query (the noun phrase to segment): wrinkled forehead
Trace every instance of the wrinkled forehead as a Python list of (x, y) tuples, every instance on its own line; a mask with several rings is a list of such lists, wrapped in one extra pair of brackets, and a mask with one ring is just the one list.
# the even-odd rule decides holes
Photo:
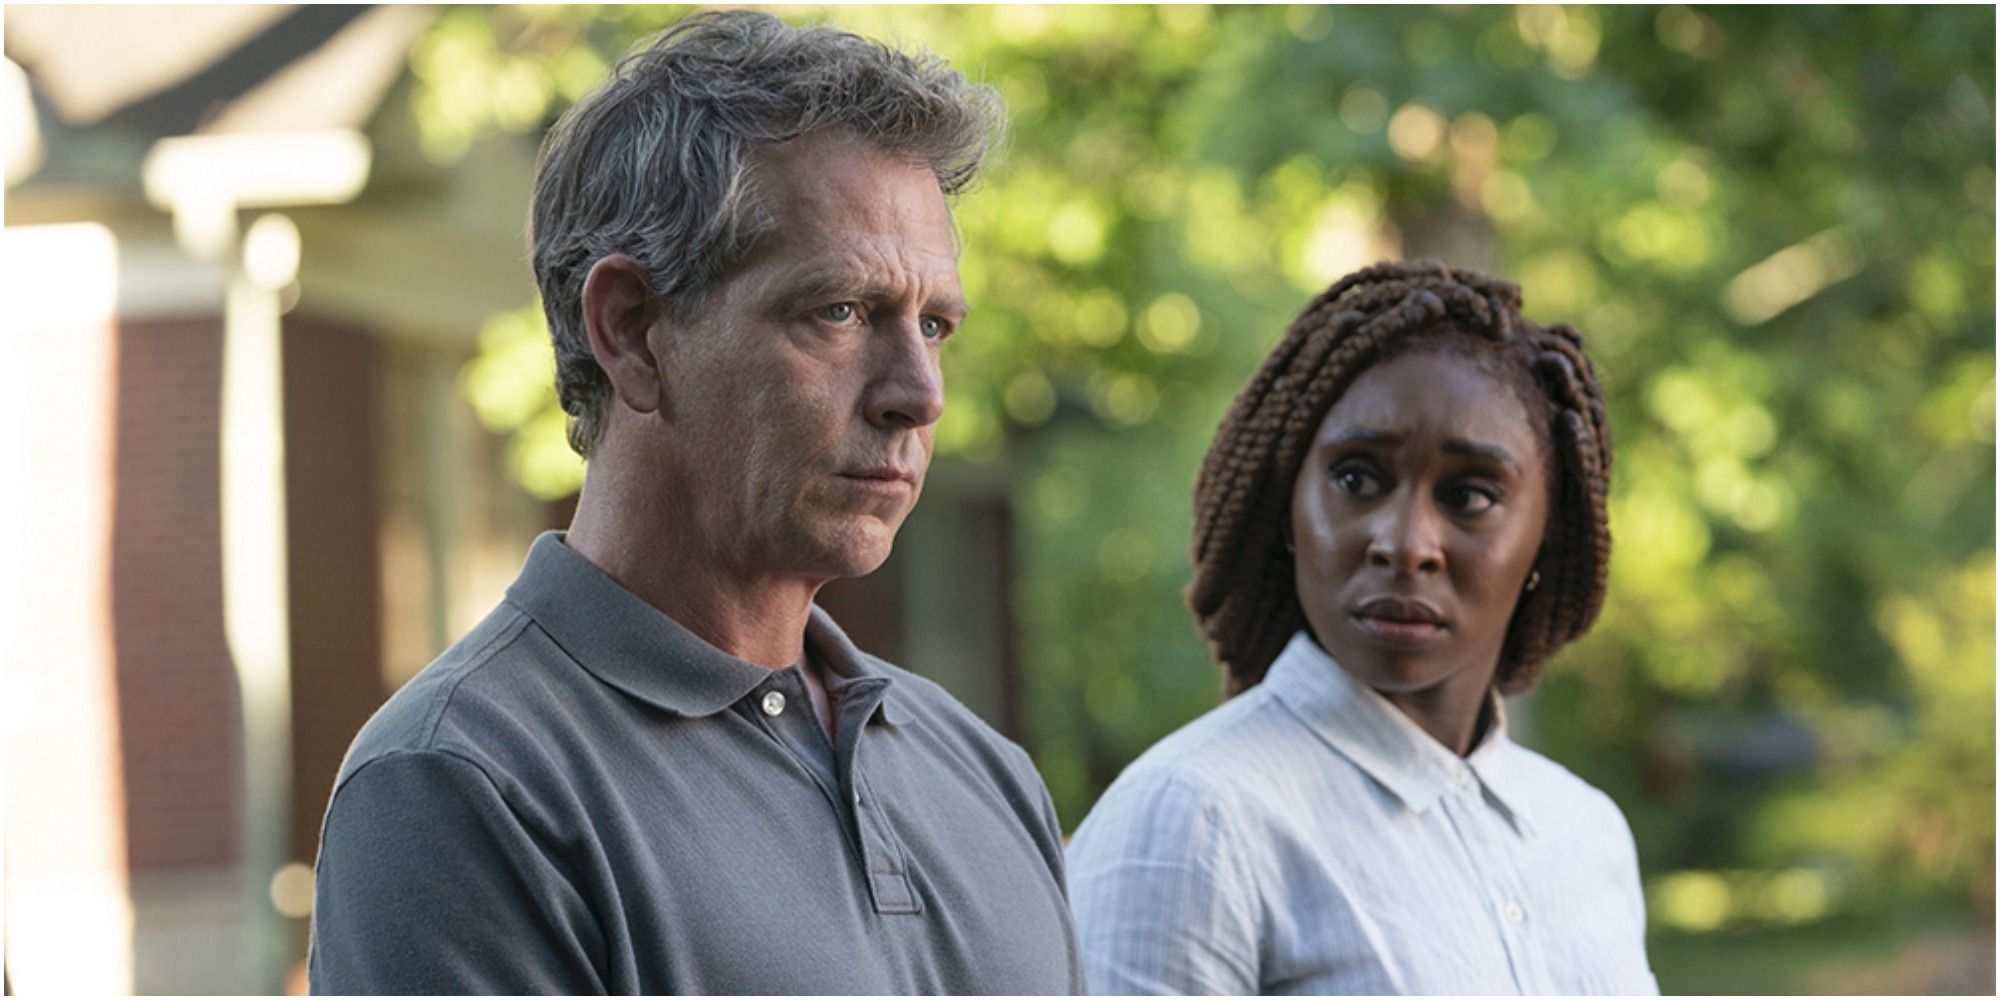
[(957, 257), (958, 241), (950, 207), (933, 170), (919, 158), (883, 149), (842, 130), (816, 133), (780, 143), (758, 145), (752, 148), (748, 196), (773, 229), (789, 231), (787, 236), (812, 235), (816, 226), (838, 225), (852, 230), (891, 233), (927, 252)]
[(768, 147), (745, 195), (754, 211), (748, 251), (726, 280), (727, 294), (759, 296), (795, 306), (812, 299), (915, 302), (939, 314), (961, 319), (968, 310), (958, 272), (957, 244), (946, 199), (930, 168), (845, 136), (813, 136)]
[(1352, 393), (1354, 386), (1368, 373), (1408, 358), (1420, 357), (1452, 359), (1451, 370), (1481, 374), (1491, 383), (1503, 387), (1519, 406), (1519, 416), (1545, 456), (1550, 454), (1553, 406), (1548, 394), (1535, 375), (1525, 345), (1517, 340), (1497, 340), (1464, 331), (1447, 323), (1390, 340), (1355, 378), (1343, 394)]
[(1318, 427), (1316, 445), (1361, 428), (1398, 435), (1419, 435), (1499, 446), (1525, 462), (1547, 458), (1546, 429), (1506, 375), (1503, 367), (1459, 351), (1428, 346), (1397, 353), (1362, 370), (1334, 402)]

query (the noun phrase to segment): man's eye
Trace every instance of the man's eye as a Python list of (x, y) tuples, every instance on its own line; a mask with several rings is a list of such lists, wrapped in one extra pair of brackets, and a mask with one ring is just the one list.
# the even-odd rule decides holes
[(838, 303), (821, 309), (819, 315), (823, 319), (836, 324), (845, 324), (851, 322), (859, 314), (855, 305), (851, 303)]
[(939, 340), (950, 334), (950, 325), (940, 318), (926, 316), (920, 322), (920, 327), (923, 337), (927, 340)]

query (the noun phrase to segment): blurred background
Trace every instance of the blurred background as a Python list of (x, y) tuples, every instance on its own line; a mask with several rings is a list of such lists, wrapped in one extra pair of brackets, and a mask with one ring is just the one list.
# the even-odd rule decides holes
[[(824, 600), (865, 646), (939, 680), (1034, 754), (1070, 830), (1124, 763), (1219, 700), (1221, 684), (1184, 606), (1193, 475), (1222, 411), (1304, 300), (1342, 273), (1384, 257), (1436, 256), (1519, 280), (1531, 318), (1579, 325), (1608, 385), (1617, 448), (1612, 591), (1602, 623), (1513, 708), (1521, 737), (1612, 795), (1632, 820), (1645, 878), (1653, 963), (1667, 992), (1993, 993), (1994, 985), (1994, 15), (1992, 8), (776, 8), (938, 54), (1006, 95), (1013, 133), (981, 184), (957, 204), (975, 321), (947, 354), (950, 395), (929, 490), (881, 572), (829, 588)], [(6, 969), (12, 991), (261, 992), (300, 987), (318, 823), (345, 745), (376, 705), (492, 607), (537, 532), (566, 524), (582, 469), (566, 450), (522, 235), (541, 131), (627, 48), (687, 8), (7, 7), (0, 108), (5, 128), (4, 349), (8, 426), (4, 594)]]

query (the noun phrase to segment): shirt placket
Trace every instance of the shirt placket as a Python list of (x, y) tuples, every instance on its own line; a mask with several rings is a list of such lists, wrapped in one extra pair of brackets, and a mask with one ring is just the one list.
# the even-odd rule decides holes
[(775, 675), (750, 695), (767, 731), (806, 768), (833, 808), (866, 882), (876, 912), (886, 914), (920, 913), (923, 908), (910, 880), (908, 859), (885, 814), (856, 768), (866, 733), (866, 722), (882, 700), (885, 685), (859, 681), (849, 684), (833, 710), (840, 739), (835, 745), (811, 714), (810, 702), (795, 673)]
[(888, 681), (870, 678), (846, 685), (836, 719), (842, 738), (836, 750), (837, 773), (852, 810), (863, 866), (878, 914), (912, 914), (922, 912), (921, 900), (912, 884), (909, 858), (889, 819), (889, 814), (862, 769), (862, 753), (867, 741), (868, 721), (874, 716), (887, 692)]
[(1480, 784), (1469, 767), (1461, 763), (1453, 766), (1451, 792), (1444, 796), (1444, 806), (1479, 877), (1479, 887), (1510, 964), (1516, 990), (1523, 994), (1544, 994), (1551, 989), (1544, 956), (1536, 946), (1537, 922), (1543, 915), (1531, 912), (1518, 866), (1512, 862), (1520, 846), (1505, 839), (1516, 836), (1485, 801)]

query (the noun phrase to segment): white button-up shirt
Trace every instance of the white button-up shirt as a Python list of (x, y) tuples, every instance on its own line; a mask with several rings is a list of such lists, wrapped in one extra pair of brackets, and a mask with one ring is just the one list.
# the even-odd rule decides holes
[(1094, 993), (1657, 994), (1644, 949), (1644, 906), (1632, 836), (1617, 805), (1564, 768), (1508, 739), (1500, 711), (1478, 748), (1462, 760), (1343, 669), (1302, 632), (1275, 661), (1264, 681), (1158, 743), (1122, 773), (1077, 831), (1068, 849), (1070, 893), (1084, 956), (1086, 986)]

